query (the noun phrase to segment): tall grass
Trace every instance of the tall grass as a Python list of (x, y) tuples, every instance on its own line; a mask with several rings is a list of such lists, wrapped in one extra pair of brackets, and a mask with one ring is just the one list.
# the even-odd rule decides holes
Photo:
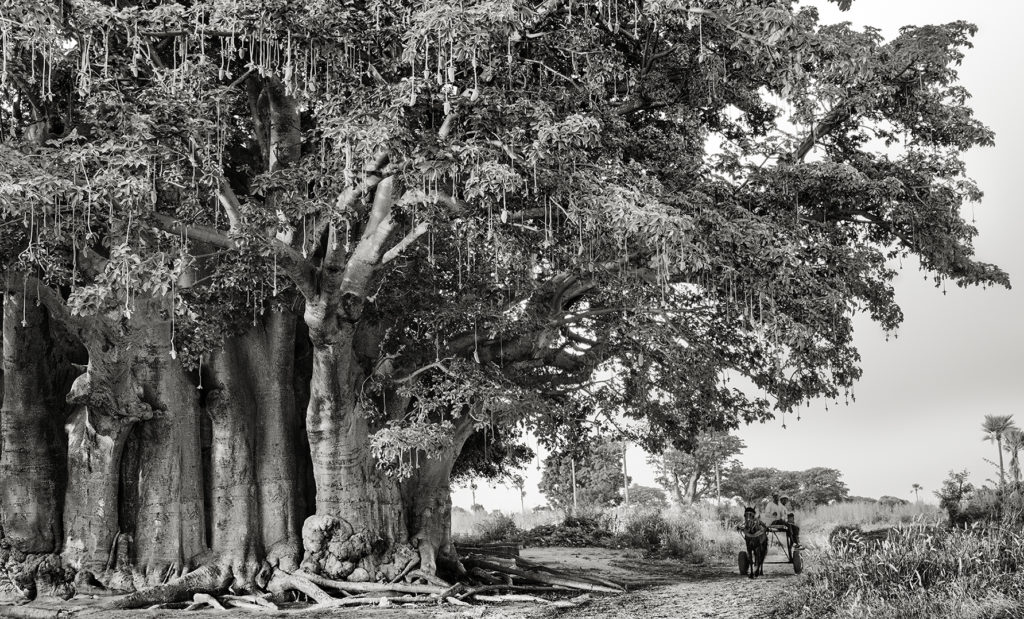
[(966, 529), (901, 525), (890, 531), (885, 541), (868, 541), (856, 529), (837, 534), (831, 547), (815, 556), (816, 565), (800, 588), (775, 609), (775, 617), (854, 618), (866, 617), (912, 619), (929, 617), (994, 619), (1024, 617), (1024, 535), (1021, 531), (997, 527)]

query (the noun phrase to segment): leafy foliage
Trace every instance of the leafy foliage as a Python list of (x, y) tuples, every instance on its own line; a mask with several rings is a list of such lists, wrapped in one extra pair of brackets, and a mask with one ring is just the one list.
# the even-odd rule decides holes
[[(966, 23), (906, 28), (888, 43), (875, 30), (818, 24), (817, 12), (785, 0), (612, 2), (356, 2), (221, 0), (124, 3), (82, 0), (56, 3), (6, 3), (0, 25), (7, 76), (0, 89), (0, 217), (19, 231), (2, 243), (5, 267), (37, 274), (57, 302), (116, 327), (138, 303), (151, 301), (180, 323), (173, 336), (189, 365), (274, 306), (296, 307), (327, 298), (335, 323), (358, 330), (357, 366), (369, 379), (360, 393), (377, 434), (372, 446), (382, 465), (404, 475), (418, 443), (444, 450), (472, 410), (474, 427), (523, 425), (559, 449), (576, 430), (581, 410), (625, 413), (645, 446), (691, 449), (696, 436), (768, 417), (812, 397), (840, 398), (860, 375), (850, 319), (863, 310), (888, 330), (900, 323), (888, 259), (913, 254), (940, 283), (1009, 285), (1005, 272), (973, 259), (974, 230), (960, 211), (982, 195), (965, 173), (961, 153), (992, 142), (992, 133), (974, 117), (955, 71), (975, 29)], [(729, 382), (739, 374), (758, 387), (752, 397)]]
[(725, 433), (706, 433), (695, 439), (695, 447), (689, 452), (669, 449), (659, 456), (653, 456), (648, 460), (654, 467), (657, 475), (656, 480), (663, 487), (673, 492), (678, 501), (688, 503), (698, 499), (715, 489), (715, 470), (717, 465), (720, 475), (730, 476), (729, 468), (740, 467), (739, 462), (734, 458), (745, 446), (742, 440), (735, 436)]
[(551, 505), (569, 513), (573, 505), (573, 491), (572, 472), (574, 466), (578, 506), (586, 508), (598, 508), (619, 505), (623, 501), (624, 475), (622, 465), (623, 447), (620, 441), (606, 440), (594, 445), (582, 453), (552, 454), (545, 459), (543, 472), (539, 487)]
[(777, 493), (781, 496), (787, 496), (799, 506), (809, 507), (834, 501), (841, 501), (849, 498), (848, 489), (841, 479), (841, 471), (823, 467), (815, 467), (802, 471), (784, 471), (772, 468), (756, 468), (746, 469), (741, 467), (730, 470), (729, 474), (723, 481), (723, 495), (737, 495), (743, 497), (749, 504)]

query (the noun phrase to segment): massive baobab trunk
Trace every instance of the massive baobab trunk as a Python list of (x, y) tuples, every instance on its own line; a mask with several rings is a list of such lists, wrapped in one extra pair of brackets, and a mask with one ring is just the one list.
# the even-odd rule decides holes
[[(155, 354), (147, 360), (148, 380), (143, 386), (144, 394), (155, 411), (153, 419), (141, 423), (137, 429), (141, 438), (138, 477), (138, 510), (136, 518), (135, 547), (136, 567), (150, 584), (166, 580), (168, 575), (181, 575), (190, 569), (194, 558), (207, 550), (205, 535), (200, 444), (199, 404), (196, 385), (191, 382), (179, 362), (168, 355), (169, 348), (165, 345), (153, 347)], [(169, 327), (151, 331), (157, 342), (169, 342)]]
[(207, 395), (207, 409), (212, 421), (211, 461), (212, 477), (212, 547), (221, 563), (230, 568), (238, 582), (247, 583), (254, 577), (262, 558), (268, 558), (272, 564), (295, 570), (301, 557), (299, 510), (301, 485), (297, 475), (298, 427), (293, 384), (295, 316), (285, 312), (271, 312), (261, 324), (243, 335), (228, 340), (214, 358), (215, 389)]
[(64, 461), (60, 428), (63, 408), (60, 398), (54, 398), (53, 362), (47, 317), (42, 309), (27, 300), (21, 288), (14, 285), (5, 296), (3, 328), (3, 407), (0, 413), (0, 525), (7, 542), (22, 553), (50, 553), (60, 548), (61, 524), (60, 479)]

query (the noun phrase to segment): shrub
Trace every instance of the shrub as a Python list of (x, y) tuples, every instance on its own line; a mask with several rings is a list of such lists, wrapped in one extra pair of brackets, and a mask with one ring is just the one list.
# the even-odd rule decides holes
[(647, 509), (638, 509), (626, 514), (622, 532), (617, 536), (616, 541), (622, 545), (646, 550), (653, 554), (702, 561), (708, 544), (703, 535), (701, 523), (696, 514), (691, 511), (665, 512)]
[(518, 537), (521, 532), (512, 517), (504, 514), (499, 511), (495, 511), (476, 525), (477, 537), (481, 542), (494, 542), (507, 540)]

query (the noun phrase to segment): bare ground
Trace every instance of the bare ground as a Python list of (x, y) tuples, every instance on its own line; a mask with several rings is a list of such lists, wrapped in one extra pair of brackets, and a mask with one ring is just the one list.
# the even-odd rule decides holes
[[(316, 610), (310, 607), (275, 613), (258, 613), (259, 617), (291, 617), (297, 615), (319, 619), (354, 619), (361, 616), (376, 619), (451, 619), (474, 618), (540, 619), (631, 618), (645, 619), (680, 618), (745, 619), (763, 617), (773, 602), (793, 589), (800, 579), (789, 564), (765, 564), (765, 576), (752, 580), (739, 575), (735, 562), (695, 565), (667, 559), (647, 559), (639, 551), (599, 548), (530, 548), (523, 551), (523, 557), (554, 567), (584, 574), (598, 575), (627, 585), (629, 592), (617, 595), (593, 595), (590, 601), (569, 610), (546, 605), (525, 603), (477, 605), (470, 607), (441, 606), (430, 608), (365, 608)], [(66, 614), (60, 616), (132, 618), (224, 617), (224, 612), (147, 610), (102, 612), (88, 603), (34, 604), (29, 606), (45, 613), (63, 608)], [(780, 549), (772, 548), (767, 561), (778, 561), (784, 557)], [(0, 607), (0, 616), (9, 616), (12, 607)], [(233, 615), (253, 615), (242, 611), (233, 611)]]

